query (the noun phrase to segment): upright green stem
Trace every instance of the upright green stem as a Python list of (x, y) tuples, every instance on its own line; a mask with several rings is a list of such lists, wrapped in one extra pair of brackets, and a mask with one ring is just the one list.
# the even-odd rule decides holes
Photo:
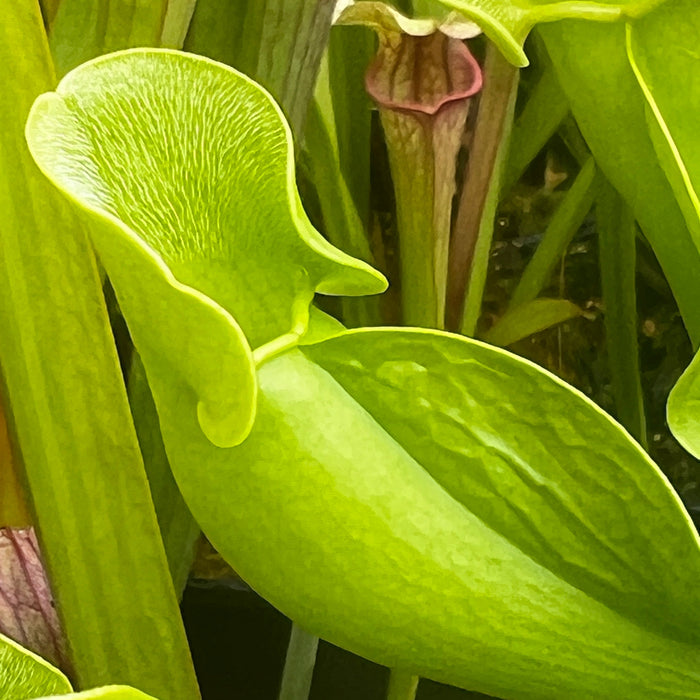
[(419, 677), (407, 671), (396, 669), (392, 669), (390, 674), (389, 685), (387, 695), (387, 700), (415, 700), (419, 681)]
[(605, 315), (605, 323), (608, 357), (616, 408), (617, 418), (642, 445), (646, 447), (646, 425), (640, 374), (637, 325), (636, 290), (636, 224), (631, 211), (611, 185), (606, 184), (597, 203), (599, 238), (599, 258)]
[(310, 692), (319, 638), (304, 631), (298, 625), (293, 624), (284, 667), (280, 692), (278, 700), (307, 700)]
[(460, 330), (467, 335), (473, 335), (480, 312), (493, 232), (493, 224), (499, 197), (501, 175), (505, 162), (513, 119), (519, 72), (502, 55), (496, 45), (489, 43), (484, 70), (484, 83), (468, 166), (450, 242), (446, 317), (448, 330)]

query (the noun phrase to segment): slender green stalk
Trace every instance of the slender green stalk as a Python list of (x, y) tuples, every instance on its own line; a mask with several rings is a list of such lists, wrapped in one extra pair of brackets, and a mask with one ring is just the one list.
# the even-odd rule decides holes
[(280, 692), (278, 700), (307, 700), (310, 693), (319, 638), (304, 631), (297, 625), (293, 623), (284, 667)]
[(389, 685), (387, 695), (387, 700), (415, 700), (419, 681), (419, 677), (407, 671), (396, 669), (392, 669), (390, 674)]
[(460, 198), (459, 207), (453, 228), (450, 246), (448, 287), (446, 316), (448, 329), (455, 330), (459, 328), (465, 335), (473, 335), (480, 313), (496, 210), (498, 204), (501, 178), (512, 128), (519, 73), (502, 55), (494, 44), (489, 44), (484, 70), (484, 85), (468, 168)]
[(519, 283), (514, 292), (510, 302), (511, 309), (536, 298), (549, 281), (552, 271), (562, 256), (592, 205), (600, 182), (594, 159), (590, 157), (579, 173), (550, 222), (536, 251), (525, 270)]
[(606, 183), (597, 202), (597, 213), (599, 236), (599, 258), (605, 314), (605, 323), (608, 357), (616, 408), (617, 418), (642, 445), (646, 447), (646, 425), (639, 365), (635, 274), (636, 248), (636, 225), (632, 212), (612, 187)]

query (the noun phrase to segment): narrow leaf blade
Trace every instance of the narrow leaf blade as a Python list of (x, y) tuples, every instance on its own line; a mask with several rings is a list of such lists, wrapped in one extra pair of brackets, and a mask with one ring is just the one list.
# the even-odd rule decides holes
[(38, 533), (78, 682), (88, 686), (121, 679), (176, 699), (198, 697), (198, 690), (134, 432), (93, 254), (82, 226), (34, 165), (24, 143), (23, 128), (31, 103), (40, 92), (53, 86), (54, 79), (38, 4), (23, 1), (7, 7), (0, 25), (0, 58), (16, 68), (0, 75), (0, 112), (3, 128), (0, 138), (0, 157), (4, 167), (0, 180), (0, 208), (6, 213), (0, 233), (0, 362), (23, 467), (31, 494)]

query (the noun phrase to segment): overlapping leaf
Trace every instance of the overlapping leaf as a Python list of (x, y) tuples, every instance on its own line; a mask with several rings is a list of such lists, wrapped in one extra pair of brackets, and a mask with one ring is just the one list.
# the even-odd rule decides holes
[(119, 679), (168, 697), (189, 700), (199, 695), (184, 631), (167, 566), (146, 477), (133, 428), (93, 252), (84, 227), (75, 213), (35, 166), (24, 141), (24, 123), (35, 97), (56, 83), (39, 6), (35, 0), (4, 5), (0, 22), (0, 60), (13, 69), (0, 72), (0, 209), (3, 213), (0, 231), (0, 365), (3, 402), (11, 420), (45, 562), (61, 618), (76, 679), (87, 687)]
[[(255, 388), (249, 341), (255, 348), (291, 330), (297, 297), (308, 297), (315, 291), (350, 294), (382, 291), (384, 280), (368, 266), (334, 249), (311, 227), (302, 210), (292, 177), (293, 157), (291, 139), (271, 98), (250, 80), (228, 68), (199, 57), (153, 50), (125, 52), (91, 62), (67, 75), (56, 91), (36, 102), (27, 132), (35, 158), (65, 191), (98, 218), (92, 232), (149, 375), (177, 373), (197, 397), (199, 418), (205, 432), (217, 445), (232, 445), (244, 438), (254, 418)], [(230, 130), (230, 123), (246, 125), (239, 131)], [(245, 150), (248, 142), (256, 143), (256, 152)], [(69, 180), (59, 176), (66, 171), (74, 173)]]
[(655, 6), (662, 4), (666, 0), (605, 0), (601, 2), (577, 2), (542, 0), (440, 0), (441, 4), (459, 11), (479, 24), (487, 35), (497, 44), (505, 56), (516, 65), (523, 66), (528, 64), (522, 45), (530, 30), (538, 23), (555, 21), (567, 18), (589, 20), (599, 22), (615, 22), (626, 16), (631, 17), (646, 13)]
[(2, 700), (25, 700), (47, 694), (61, 694), (70, 693), (72, 689), (68, 680), (62, 673), (38, 656), (25, 649), (4, 636), (0, 634), (0, 688)]
[[(698, 138), (698, 116), (700, 112), (700, 56), (697, 51), (697, 38), (700, 31), (700, 7), (691, 0), (671, 0), (660, 8), (628, 28), (627, 35), (628, 56), (646, 101), (649, 129), (659, 160), (671, 184), (696, 246), (700, 249), (700, 142)], [(668, 405), (669, 425), (680, 442), (696, 456), (700, 456), (700, 358), (696, 357), (672, 391)]]
[[(313, 290), (338, 293), (376, 291), (383, 285), (380, 276), (325, 244), (306, 222), (293, 186), (290, 138), (269, 98), (248, 80), (223, 66), (177, 53), (138, 51), (115, 55), (82, 67), (35, 107), (27, 129), (31, 148), (44, 171), (88, 213), (96, 245), (111, 276), (137, 346), (158, 348), (144, 357), (171, 466), (189, 507), (215, 546), (254, 588), (307, 630), (386, 665), (503, 697), (553, 699), (700, 698), (697, 580), (700, 573), (698, 538), (673, 491), (639, 447), (594, 405), (537, 367), (506, 353), (460, 337), (425, 331), (357, 331), (294, 350), (296, 335), (288, 331)], [(202, 316), (191, 316), (191, 332), (210, 337), (224, 334), (209, 321), (212, 307), (243, 341), (275, 347), (257, 368), (258, 412), (248, 438), (235, 448), (220, 449), (205, 434), (183, 360), (208, 372), (217, 352), (214, 340), (208, 354), (169, 337), (174, 325), (163, 308), (156, 328), (145, 329), (151, 266), (177, 293), (197, 299)], [(122, 271), (126, 258), (111, 253), (112, 239), (122, 239), (139, 252), (141, 307), (134, 301), (136, 280)], [(252, 368), (242, 352), (220, 376), (233, 383)]]

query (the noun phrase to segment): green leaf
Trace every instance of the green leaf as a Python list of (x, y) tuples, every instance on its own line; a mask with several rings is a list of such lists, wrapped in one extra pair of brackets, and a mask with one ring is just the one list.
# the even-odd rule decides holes
[(165, 48), (182, 49), (187, 34), (197, 2), (197, 0), (168, 0), (167, 7), (163, 21), (162, 33), (160, 39), (160, 45)]
[(673, 0), (627, 29), (627, 44), (630, 63), (646, 100), (647, 118), (651, 137), (661, 164), (673, 188), (696, 246), (700, 248), (700, 148), (697, 136), (697, 116), (700, 109), (700, 81), (697, 77), (700, 66), (700, 56), (697, 52), (697, 33), (700, 29), (700, 8), (693, 2)]
[(58, 694), (70, 693), (72, 689), (68, 680), (61, 672), (38, 656), (20, 646), (0, 633), (0, 688), (3, 700), (26, 700), (45, 693)]
[[(323, 61), (313, 102), (310, 107), (305, 130), (305, 151), (310, 172), (319, 197), (325, 233), (329, 241), (341, 249), (369, 263), (372, 259), (366, 225), (361, 217), (343, 173), (336, 129), (336, 114), (333, 106), (328, 61)], [(370, 297), (351, 298), (342, 299), (343, 321), (348, 325), (379, 325), (378, 299)], [(367, 141), (356, 144), (359, 163), (363, 161), (363, 150), (369, 159), (369, 129), (366, 130)], [(365, 222), (369, 214), (369, 160), (365, 174), (366, 192)], [(369, 126), (369, 108), (367, 102), (367, 121)], [(348, 116), (343, 116), (342, 121), (348, 121)]]
[[(380, 663), (501, 697), (574, 698), (700, 697), (697, 645), (697, 627), (694, 612), (700, 561), (697, 538), (675, 494), (643, 452), (593, 404), (529, 363), (458, 337), (408, 331), (359, 331), (279, 356), (260, 368), (259, 414), (249, 439), (231, 451), (215, 451), (186, 413), (161, 410), (165, 440), (178, 482), (199, 522), (216, 547), (253, 588), (310, 632)], [(170, 392), (163, 407), (178, 405), (178, 392)], [(551, 415), (560, 416), (553, 431)]]
[(670, 393), (667, 404), (667, 419), (669, 427), (676, 438), (685, 449), (696, 457), (700, 459), (700, 355), (696, 354), (693, 360), (677, 382)]
[(87, 687), (120, 679), (177, 699), (198, 697), (196, 682), (131, 419), (94, 257), (82, 224), (37, 169), (24, 143), (23, 127), (33, 99), (44, 90), (51, 89), (55, 82), (38, 3), (25, 0), (5, 6), (0, 24), (0, 59), (14, 70), (0, 73), (0, 209), (5, 213), (0, 230), (0, 359), (3, 393), (29, 491), (37, 530), (77, 681)]
[[(674, 0), (628, 29), (628, 48), (631, 64), (647, 101), (647, 113), (652, 138), (661, 162), (672, 186), (696, 244), (700, 247), (700, 154), (697, 137), (697, 115), (700, 108), (700, 82), (696, 76), (700, 62), (694, 37), (700, 27), (700, 13), (696, 4)], [(667, 409), (669, 426), (680, 443), (694, 455), (700, 455), (700, 377), (698, 367), (700, 361), (697, 354), (670, 394)]]
[(555, 299), (541, 298), (529, 302), (508, 311), (482, 338), (491, 344), (503, 347), (510, 345), (533, 334), (582, 315), (580, 307), (565, 299)]
[(107, 686), (78, 693), (73, 693), (66, 695), (57, 695), (38, 699), (41, 700), (154, 700), (153, 697), (131, 687), (113, 685), (115, 686)]
[(571, 21), (539, 28), (575, 117), (600, 169), (630, 206), (664, 271), (680, 309), (686, 327), (695, 347), (700, 343), (700, 277), (696, 274), (700, 267), (700, 254), (689, 232), (673, 192), (659, 163), (648, 130), (645, 112), (645, 100), (626, 56), (624, 25), (606, 26)]
[[(333, 248), (311, 227), (300, 205), (293, 178), (291, 136), (274, 101), (252, 81), (231, 69), (202, 58), (164, 50), (133, 50), (98, 59), (68, 74), (54, 93), (42, 96), (35, 105), (26, 130), (31, 150), (44, 171), (93, 218), (92, 237), (108, 273), (152, 385), (156, 373), (167, 381), (175, 373), (195, 395), (201, 426), (213, 443), (224, 446), (243, 441), (254, 419), (255, 381), (249, 340), (255, 348), (295, 328), (297, 299), (309, 298), (313, 292), (353, 294), (382, 291), (385, 280), (368, 266)], [(149, 107), (134, 120), (132, 84)], [(69, 180), (61, 176), (68, 168), (76, 171)], [(221, 156), (213, 161), (207, 149), (215, 149)], [(183, 123), (182, 114), (193, 115)], [(162, 89), (167, 80), (172, 90)]]
[[(686, 619), (690, 596), (698, 595), (685, 565), (700, 566), (697, 535), (661, 473), (619, 427), (590, 402), (533, 365), (474, 342), (434, 333), (365, 330), (348, 333), (303, 351), (326, 371), (376, 420), (378, 424), (470, 512), (543, 567), (600, 602), (644, 628), (697, 643), (695, 624)], [(674, 544), (658, 542), (658, 528), (671, 535)], [(622, 697), (620, 692), (609, 687), (607, 696)], [(661, 524), (652, 513), (664, 513)], [(580, 687), (581, 698), (591, 696)], [(558, 697), (572, 696), (561, 689)]]
[(197, 0), (194, 12), (184, 44), (184, 50), (202, 55), (245, 71), (239, 61), (244, 42), (253, 40), (249, 35), (245, 36), (245, 15), (248, 6), (254, 6), (247, 0)]
[[(680, 501), (648, 457), (621, 429), (588, 400), (525, 360), (460, 337), (421, 331), (358, 331), (295, 350), (289, 329), (294, 304), (305, 308), (310, 290), (358, 291), (382, 287), (382, 280), (366, 266), (340, 255), (314, 233), (295, 204), (289, 137), (266, 94), (234, 72), (206, 61), (170, 52), (139, 51), (120, 54), (86, 66), (79, 90), (62, 89), (64, 102), (76, 109), (96, 96), (88, 112), (105, 119), (137, 93), (140, 103), (118, 127), (137, 124), (126, 144), (105, 134), (100, 149), (77, 150), (83, 129), (35, 109), (29, 123), (30, 143), (42, 166), (77, 200), (89, 203), (93, 229), (105, 226), (106, 214), (94, 204), (98, 196), (131, 196), (135, 207), (119, 209), (136, 226), (144, 210), (154, 214), (139, 230), (198, 292), (229, 303), (249, 337), (266, 328), (264, 363), (258, 365), (258, 412), (249, 437), (236, 448), (220, 449), (207, 439), (196, 416), (196, 397), (175, 368), (151, 373), (144, 357), (172, 470), (189, 507), (212, 542), (249, 584), (307, 631), (388, 666), (502, 697), (585, 700), (700, 697), (699, 542)], [(215, 231), (228, 268), (224, 275), (220, 258), (191, 255), (212, 250), (212, 242), (183, 214), (175, 236), (168, 207), (158, 207), (160, 189), (182, 158), (176, 149), (163, 154), (163, 133), (144, 129), (144, 105), (164, 130), (176, 123), (180, 149), (188, 147), (190, 121), (205, 144), (227, 187), (203, 199), (185, 187), (167, 199), (174, 206), (220, 210), (222, 223), (236, 199), (237, 226)], [(113, 138), (141, 179), (100, 191), (93, 176)], [(303, 293), (288, 292), (300, 267), (305, 272)], [(117, 296), (132, 293), (119, 287), (134, 282), (124, 274), (115, 285)], [(144, 152), (162, 179), (147, 177)], [(156, 76), (173, 88), (148, 91)], [(188, 173), (208, 182), (190, 157)], [(125, 226), (110, 222), (112, 237), (124, 236)], [(214, 130), (225, 112), (227, 134)], [(122, 68), (131, 78), (129, 85), (118, 79)]]
[(454, 9), (477, 22), (492, 41), (496, 43), (507, 59), (517, 66), (525, 66), (529, 64), (522, 47), (529, 32), (536, 24), (569, 18), (599, 22), (614, 22), (625, 16), (634, 17), (645, 13), (666, 0), (624, 0), (620, 2), (605, 0), (601, 2), (536, 0), (439, 0), (444, 5)]
[(362, 221), (366, 228), (369, 224), (370, 196), (370, 163), (372, 110), (373, 106), (365, 88), (364, 80), (366, 72), (374, 54), (376, 40), (372, 33), (361, 27), (338, 27), (332, 30), (328, 48), (329, 91), (334, 120), (340, 166)]
[[(190, 283), (202, 293), (216, 289), (212, 296), (233, 312), (254, 348), (289, 330), (294, 299), (309, 292), (355, 295), (381, 292), (387, 284), (380, 274), (330, 245), (312, 228), (300, 205), (294, 181), (292, 137), (281, 112), (268, 93), (239, 72), (206, 59), (172, 51), (143, 49), (120, 52), (85, 64), (61, 81), (56, 91), (38, 99), (29, 120), (27, 134), (32, 152), (44, 171), (107, 228), (141, 259), (144, 267), (159, 267), (166, 279), (170, 268), (184, 285)], [(189, 289), (177, 289), (172, 293), (192, 298), (192, 306), (211, 306), (225, 326), (232, 320), (219, 306)], [(147, 105), (143, 110), (132, 112), (137, 97)], [(66, 169), (75, 170), (75, 178), (61, 177)], [(296, 270), (295, 274), (276, 275), (277, 270)], [(207, 152), (215, 151), (219, 156), (212, 161)], [(219, 277), (234, 278), (223, 286)], [(142, 191), (135, 196), (136, 184)]]
[(479, 105), (481, 118), (477, 118), (467, 172), (462, 186), (457, 213), (452, 228), (449, 252), (449, 273), (447, 299), (446, 327), (473, 337), (480, 316), (494, 230), (494, 223), (501, 190), (502, 174), (509, 148), (520, 72), (509, 64), (494, 44), (488, 44), (484, 66), (485, 82)]
[(599, 234), (599, 260), (603, 296), (607, 351), (616, 409), (616, 417), (642, 445), (646, 446), (646, 425), (640, 371), (638, 339), (638, 318), (636, 300), (636, 249), (637, 229), (631, 210), (610, 185), (605, 183), (597, 203), (597, 218)]

